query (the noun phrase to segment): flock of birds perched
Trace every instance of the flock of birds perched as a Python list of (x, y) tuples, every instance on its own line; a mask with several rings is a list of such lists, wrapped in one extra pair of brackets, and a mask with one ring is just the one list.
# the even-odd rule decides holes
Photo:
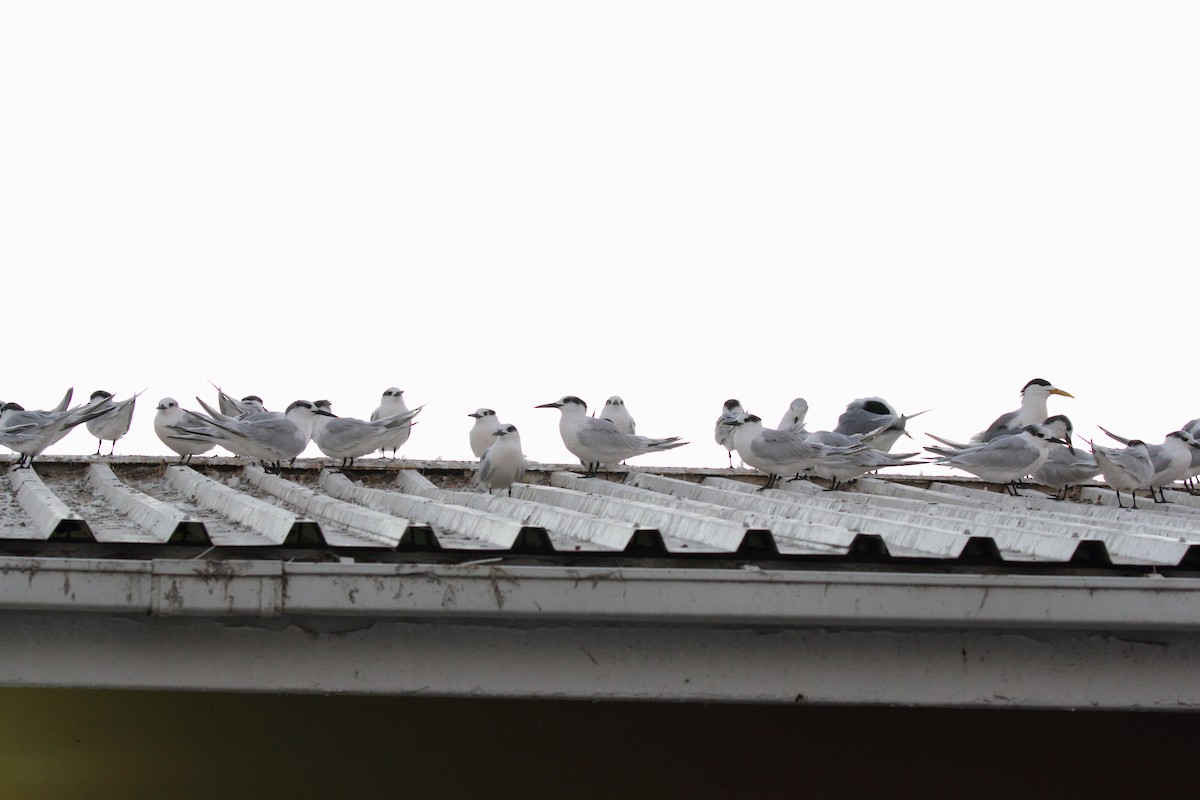
[[(832, 431), (808, 431), (805, 422), (809, 404), (801, 397), (793, 401), (776, 428), (768, 428), (735, 399), (726, 400), (714, 428), (714, 440), (727, 450), (731, 468), (735, 450), (743, 463), (769, 476), (764, 490), (785, 479), (822, 478), (832, 491), (863, 475), (883, 468), (933, 463), (960, 469), (1018, 495), (1018, 484), (1027, 477), (1056, 490), (1061, 500), (1070, 488), (1100, 476), (1118, 495), (1128, 491), (1135, 509), (1137, 490), (1148, 490), (1155, 502), (1167, 502), (1163, 489), (1179, 480), (1190, 481), (1200, 472), (1200, 419), (1193, 420), (1155, 445), (1106, 433), (1125, 446), (1103, 447), (1089, 441), (1088, 453), (1074, 448), (1072, 423), (1066, 416), (1047, 414), (1050, 396), (1073, 396), (1042, 379), (1033, 379), (1021, 391), (1021, 407), (1001, 416), (965, 443), (927, 434), (938, 443), (923, 449), (934, 456), (918, 458), (921, 452), (891, 453), (894, 444), (907, 433), (907, 422), (921, 414), (903, 415), (879, 396), (852, 400)], [(368, 420), (335, 416), (328, 401), (295, 400), (284, 412), (266, 410), (260, 397), (250, 395), (237, 400), (219, 389), (217, 409), (197, 398), (205, 413), (183, 409), (172, 397), (163, 398), (157, 405), (154, 428), (160, 440), (186, 462), (219, 446), (239, 456), (255, 459), (272, 472), (298, 457), (311, 442), (346, 469), (358, 458), (403, 447), (422, 408), (408, 409), (401, 389), (389, 387)], [(71, 390), (53, 410), (28, 411), (16, 403), (0, 403), (0, 444), (21, 454), (16, 468), (29, 468), (34, 459), (80, 424), (98, 438), (97, 456), (106, 440), (114, 445), (128, 432), (138, 394), (118, 402), (106, 391), (95, 391), (87, 403), (70, 408)], [(654, 438), (637, 434), (634, 421), (620, 396), (610, 397), (598, 415), (588, 416), (586, 402), (570, 395), (535, 407), (560, 410), (559, 429), (565, 448), (582, 461), (588, 477), (627, 459), (689, 444), (678, 437)], [(472, 453), (481, 461), (474, 482), (487, 491), (508, 490), (525, 475), (526, 461), (516, 426), (500, 422), (494, 410), (481, 408), (468, 415), (475, 420), (468, 433)]]

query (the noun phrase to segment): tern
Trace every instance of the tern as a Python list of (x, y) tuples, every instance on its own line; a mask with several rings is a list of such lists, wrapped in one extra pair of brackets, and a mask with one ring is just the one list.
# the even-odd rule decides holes
[[(190, 463), (192, 456), (202, 454), (211, 450), (216, 446), (216, 442), (209, 438), (190, 436), (205, 431), (219, 436), (217, 429), (188, 420), (187, 414), (172, 397), (164, 397), (157, 403), (154, 424), (155, 432), (162, 442), (180, 456), (179, 464)], [(181, 427), (187, 431), (188, 439), (177, 435), (177, 431)]]
[(1036, 378), (1026, 383), (1021, 392), (1021, 408), (1002, 415), (995, 420), (984, 430), (971, 437), (972, 443), (984, 443), (1001, 436), (1015, 434), (1028, 426), (1042, 423), (1048, 416), (1048, 397), (1055, 395), (1073, 398), (1071, 394), (1055, 387), (1042, 378)]
[(768, 475), (768, 481), (759, 491), (774, 487), (784, 475), (797, 475), (822, 463), (841, 459), (868, 448), (860, 442), (850, 447), (833, 447), (810, 441), (810, 437), (801, 433), (763, 428), (761, 417), (751, 414), (742, 414), (732, 423), (735, 427), (734, 443), (743, 462)]
[(973, 447), (957, 450), (940, 447), (926, 447), (925, 449), (939, 456), (935, 463), (951, 466), (973, 474), (986, 482), (1004, 485), (1007, 491), (1014, 496), (1020, 496), (1016, 483), (1020, 479), (1036, 471), (1048, 459), (1050, 443), (1066, 444), (1063, 440), (1053, 436), (1043, 425), (1026, 426), (1020, 433), (999, 437)]
[(636, 424), (626, 407), (623, 399), (619, 396), (611, 396), (607, 400), (600, 414), (600, 419), (610, 421), (621, 431), (628, 434), (636, 434)]
[(888, 452), (902, 435), (912, 438), (906, 429), (907, 421), (928, 412), (927, 410), (908, 415), (899, 414), (894, 407), (879, 397), (857, 398), (848, 404), (845, 411), (839, 416), (835, 432), (850, 435), (866, 434), (883, 429), (868, 442), (872, 448)]
[(475, 419), (469, 434), (469, 444), (476, 459), (481, 458), (486, 450), (496, 442), (494, 434), (504, 426), (499, 421), (495, 411), (488, 408), (479, 408), (474, 412), (467, 415)]
[(487, 489), (489, 494), (494, 490), (507, 490), (511, 497), (512, 485), (523, 478), (526, 468), (526, 460), (522, 450), (520, 437), (516, 427), (510, 424), (504, 424), (493, 432), (494, 443), (483, 453), (475, 479), (476, 484)]
[(629, 458), (647, 453), (664, 451), (689, 444), (678, 437), (655, 438), (625, 433), (609, 421), (586, 417), (586, 402), (575, 396), (564, 396), (557, 401), (539, 405), (534, 408), (555, 408), (560, 410), (559, 431), (566, 449), (579, 458), (586, 468), (585, 477), (594, 477), (602, 466), (615, 465)]
[(1129, 441), (1128, 446), (1124, 448), (1106, 448), (1089, 441), (1092, 453), (1101, 469), (1102, 476), (1107, 484), (1116, 492), (1119, 508), (1126, 508), (1121, 504), (1120, 493), (1122, 489), (1129, 491), (1132, 499), (1132, 508), (1136, 509), (1136, 490), (1148, 487), (1154, 475), (1155, 470), (1147, 444), (1141, 440), (1135, 439)]
[(792, 400), (776, 429), (797, 432), (804, 432), (806, 416), (809, 411), (809, 404), (804, 398), (799, 397)]
[(139, 392), (121, 402), (113, 402), (111, 393), (101, 390), (92, 393), (91, 400), (102, 413), (87, 421), (86, 426), (89, 431), (98, 438), (98, 447), (95, 455), (100, 456), (103, 441), (108, 440), (112, 442), (109, 456), (114, 455), (116, 442), (129, 431), (137, 397), (143, 392)]
[(319, 412), (312, 422), (312, 440), (326, 457), (342, 459), (341, 469), (351, 468), (356, 459), (380, 449), (381, 442), (392, 436), (397, 427), (410, 425), (412, 419), (420, 413), (421, 407), (392, 416), (369, 421), (348, 417), (340, 417), (332, 413), (331, 404), (329, 400), (318, 400), (313, 404)]
[(724, 404), (722, 412), (714, 425), (714, 438), (717, 443), (726, 449), (729, 460), (729, 468), (733, 469), (732, 453), (735, 448), (733, 441), (733, 437), (736, 427), (732, 422), (745, 412), (737, 399), (727, 399)]
[[(1164, 487), (1187, 477), (1191, 467), (1193, 457), (1200, 445), (1185, 429), (1168, 433), (1162, 444), (1146, 445), (1154, 471), (1148, 483), (1152, 499), (1157, 503), (1166, 503)], [(1131, 440), (1116, 435), (1101, 426), (1096, 426), (1109, 436), (1127, 446), (1131, 445)]]
[[(1197, 475), (1200, 475), (1200, 449), (1193, 450), (1191, 465), (1185, 477), (1185, 484), (1190, 494), (1195, 494), (1195, 484)], [(1200, 419), (1193, 419), (1180, 428), (1180, 429), (1188, 432), (1195, 439), (1200, 440)]]
[(333, 416), (330, 412), (318, 408), (309, 400), (297, 400), (289, 405), (283, 418), (272, 418), (237, 420), (210, 418), (188, 410), (184, 425), (171, 426), (171, 430), (181, 438), (213, 441), (222, 447), (240, 456), (256, 459), (270, 472), (279, 473), (283, 461), (292, 461), (303, 452), (311, 438), (313, 421), (316, 416)]
[(874, 447), (874, 439), (884, 432), (877, 429), (857, 436), (851, 436), (834, 431), (800, 432), (808, 441), (831, 447), (846, 448), (849, 452), (842, 456), (819, 461), (810, 468), (811, 475), (831, 481), (828, 490), (835, 490), (871, 471), (894, 466), (908, 466), (927, 463), (921, 460), (908, 460), (919, 454), (915, 452), (892, 454)]
[[(97, 409), (99, 401), (62, 410), (49, 411), (27, 410), (17, 403), (9, 402), (0, 406), (0, 429), (12, 434), (23, 434), (13, 438), (12, 443), (4, 445), (21, 455), (16, 468), (31, 468), (33, 460), (49, 447), (61, 439), (75, 427), (106, 412)], [(26, 434), (34, 434), (34, 438), (26, 439)]]
[(1088, 454), (1075, 449), (1072, 443), (1073, 425), (1066, 415), (1056, 415), (1046, 419), (1043, 425), (1054, 436), (1063, 440), (1065, 444), (1052, 446), (1046, 461), (1032, 473), (1033, 479), (1045, 486), (1056, 489), (1055, 499), (1064, 500), (1070, 487), (1078, 485), (1093, 478), (1101, 472), (1094, 458)]
[[(390, 387), (383, 392), (380, 405), (371, 413), (370, 420), (375, 421), (382, 418), (391, 417), (408, 412), (409, 410), (403, 398), (404, 391), (396, 387)], [(411, 435), (411, 425), (401, 425), (394, 429), (390, 437), (386, 438), (379, 449), (386, 455), (386, 450), (391, 449), (393, 458), (395, 458), (399, 448), (405, 444)]]

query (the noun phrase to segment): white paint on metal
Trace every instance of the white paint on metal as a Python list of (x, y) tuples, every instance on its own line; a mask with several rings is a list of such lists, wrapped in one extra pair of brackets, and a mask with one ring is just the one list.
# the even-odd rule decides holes
[(521, 522), (463, 506), (439, 503), (429, 498), (401, 492), (367, 487), (352, 481), (346, 475), (327, 470), (322, 472), (319, 482), (320, 488), (331, 496), (408, 519), (411, 524), (427, 526), (435, 531), (442, 546), (458, 549), (488, 549), (509, 547), (526, 528)]
[[(305, 520), (285, 508), (263, 501), (211, 479), (190, 467), (182, 466), (168, 466), (165, 471), (170, 485), (197, 505), (248, 527), (274, 545), (282, 545), (295, 528)], [(218, 537), (217, 533), (211, 533), (212, 538), (215, 544), (245, 544), (262, 545), (262, 540), (256, 537), (243, 541), (236, 535), (227, 539)]]
[[(566, 552), (577, 550), (623, 551), (631, 544), (638, 527), (632, 523), (599, 517), (563, 508), (557, 508), (507, 496), (468, 491), (437, 490), (432, 496), (440, 502), (460, 505), (518, 520), (525, 526), (535, 526), (545, 529), (554, 548)], [(502, 546), (511, 547), (511, 543)]]
[[(190, 523), (203, 525), (185, 512), (136, 490), (121, 481), (106, 463), (94, 462), (88, 466), (88, 479), (98, 496), (127, 518), (139, 529), (148, 533), (150, 542), (168, 542), (181, 526)], [(146, 536), (104, 538), (113, 541), (144, 541)]]
[(327, 544), (343, 547), (397, 547), (409, 525), (407, 520), (382, 512), (317, 493), (297, 483), (267, 473), (259, 466), (245, 467), (244, 474), (248, 482), (297, 509), (303, 516), (321, 521), (323, 538)]
[(20, 506), (33, 522), (33, 528), (25, 538), (36, 539), (48, 539), (64, 524), (78, 525), (91, 536), (86, 520), (59, 499), (43, 482), (33, 468), (10, 469), (8, 476)]
[[(719, 504), (670, 495), (637, 486), (596, 479), (586, 479), (575, 473), (558, 471), (551, 475), (551, 485), (566, 489), (603, 494), (607, 496), (662, 506), (702, 517), (725, 520), (747, 530), (760, 530), (768, 533), (780, 553), (790, 555), (843, 555), (848, 552), (850, 543), (843, 532), (824, 531), (821, 535), (815, 535), (813, 529), (821, 526), (771, 515), (752, 512)], [(832, 539), (840, 544), (829, 544), (819, 538)]]
[(1195, 664), (1200, 658), (1200, 580), (1188, 578), (963, 575), (708, 569), (537, 567), (172, 560), (155, 561), (8, 557), (0, 563), (0, 638), (22, 644), (0, 660), (0, 683), (7, 685), (297, 692), (394, 693), (481, 697), (542, 697), (994, 707), (1200, 709)]
[(621, 499), (551, 486), (521, 484), (513, 494), (520, 499), (566, 508), (592, 515), (623, 520), (639, 527), (652, 528), (689, 544), (684, 545), (691, 552), (716, 552), (735, 553), (741, 547), (749, 531), (747, 527), (716, 518), (628, 499)]

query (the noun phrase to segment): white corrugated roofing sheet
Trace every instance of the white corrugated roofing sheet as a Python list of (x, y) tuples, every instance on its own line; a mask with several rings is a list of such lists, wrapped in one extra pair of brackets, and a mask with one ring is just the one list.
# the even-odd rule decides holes
[(1020, 498), (941, 478), (868, 477), (848, 491), (827, 491), (807, 481), (788, 482), (776, 489), (759, 492), (760, 477), (748, 472), (714, 470), (622, 471), (589, 480), (564, 465), (537, 466), (510, 494), (486, 494), (470, 486), (471, 465), (458, 462), (385, 462), (342, 474), (316, 459), (276, 477), (232, 458), (177, 467), (152, 458), (101, 459), (94, 458), (47, 460), (32, 469), (8, 471), (0, 480), (0, 540), (74, 539), (133, 544), (194, 542), (224, 547), (311, 546), (368, 551), (434, 549), (482, 554), (529, 550), (547, 554), (653, 554), (664, 557), (704, 555), (889, 559), (909, 563), (914, 559), (1023, 565), (1112, 564), (1118, 567), (1192, 567), (1200, 553), (1200, 499), (1180, 489), (1167, 492), (1173, 503), (1155, 504), (1144, 498), (1138, 510), (1118, 509), (1112, 493), (1100, 486), (1085, 487), (1077, 500), (1057, 501), (1031, 487)]

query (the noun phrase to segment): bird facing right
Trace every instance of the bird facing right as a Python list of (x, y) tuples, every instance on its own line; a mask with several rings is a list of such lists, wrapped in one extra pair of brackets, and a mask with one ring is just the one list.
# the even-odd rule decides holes
[(1044, 379), (1036, 378), (1027, 383), (1021, 391), (1021, 406), (1017, 410), (1004, 414), (997, 418), (984, 430), (971, 437), (972, 443), (984, 443), (996, 438), (1017, 433), (1028, 426), (1042, 423), (1048, 416), (1048, 397), (1055, 395), (1073, 398), (1071, 394), (1055, 387)]

